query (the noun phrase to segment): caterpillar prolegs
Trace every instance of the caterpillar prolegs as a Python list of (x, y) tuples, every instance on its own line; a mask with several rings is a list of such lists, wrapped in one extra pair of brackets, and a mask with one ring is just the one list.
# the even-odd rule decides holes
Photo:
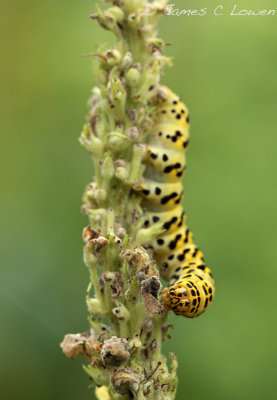
[(147, 210), (145, 214), (144, 227), (147, 228), (158, 222), (162, 223), (164, 232), (147, 246), (153, 250), (154, 256), (161, 266), (163, 276), (171, 283), (163, 291), (162, 299), (166, 309), (173, 310), (175, 314), (192, 318), (198, 316), (209, 307), (214, 295), (215, 287), (211, 272), (204, 262), (203, 254), (194, 243), (192, 234), (186, 225), (186, 216), (180, 203), (183, 196), (183, 189), (181, 179), (186, 167), (186, 159), (185, 155), (189, 141), (189, 116), (187, 108), (173, 92), (166, 87), (162, 87), (162, 95), (156, 95), (153, 100), (155, 107), (154, 125), (147, 141), (147, 156), (145, 162), (146, 166), (143, 181), (140, 187), (143, 198), (143, 207)]

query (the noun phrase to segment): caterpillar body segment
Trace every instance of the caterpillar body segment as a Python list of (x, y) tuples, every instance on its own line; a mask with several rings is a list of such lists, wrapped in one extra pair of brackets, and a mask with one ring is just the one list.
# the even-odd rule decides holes
[(186, 225), (186, 216), (181, 205), (183, 190), (181, 179), (186, 167), (186, 160), (185, 155), (189, 142), (189, 113), (183, 102), (167, 87), (162, 87), (162, 95), (155, 96), (151, 101), (155, 106), (154, 126), (148, 138), (144, 177), (138, 188), (143, 198), (142, 205), (146, 211), (144, 218), (144, 228), (150, 227), (157, 222), (163, 223), (163, 233), (154, 239), (148, 246), (152, 250), (154, 256), (161, 266), (161, 274), (171, 283), (162, 291), (162, 300), (166, 309), (173, 310), (175, 314), (192, 318), (198, 316), (209, 307), (214, 295), (215, 286), (210, 270), (205, 264), (203, 255), (194, 242), (192, 234)]
[(171, 149), (165, 152), (163, 147), (159, 147), (150, 145), (147, 148), (148, 155), (147, 162), (147, 167), (145, 176), (147, 179), (147, 175), (153, 176), (153, 168), (157, 173), (157, 180), (158, 178), (162, 181), (170, 182), (174, 182), (179, 181), (183, 174), (186, 167), (186, 163), (185, 154), (177, 152)]
[(189, 134), (188, 129), (183, 129), (179, 126), (172, 129), (172, 124), (160, 124), (155, 125), (155, 133), (152, 134), (149, 139), (149, 144), (155, 146), (159, 140), (160, 145), (173, 150), (180, 153), (187, 149), (189, 142)]
[(161, 256), (167, 255), (165, 256), (171, 257), (171, 254), (175, 255), (182, 251), (185, 246), (184, 243), (187, 243), (190, 237), (190, 243), (192, 243), (191, 238), (192, 240), (192, 235), (187, 232), (189, 232), (186, 226), (184, 225), (177, 229), (174, 233), (168, 233), (167, 231), (154, 240), (153, 240), (151, 244), (153, 249), (157, 254), (154, 256), (158, 259), (161, 259)]
[(183, 187), (181, 181), (172, 183), (166, 183), (156, 182), (149, 180), (145, 180), (141, 185), (141, 193), (144, 198), (147, 199), (147, 203), (151, 203), (152, 208), (157, 207), (163, 207), (163, 209), (171, 209), (175, 206), (181, 203), (183, 195)]
[(163, 223), (163, 229), (166, 229), (168, 233), (176, 231), (179, 228), (186, 222), (186, 216), (181, 205), (178, 205), (172, 209), (164, 211), (151, 212), (147, 212), (144, 217), (144, 227), (148, 227), (153, 224), (157, 222), (162, 221)]

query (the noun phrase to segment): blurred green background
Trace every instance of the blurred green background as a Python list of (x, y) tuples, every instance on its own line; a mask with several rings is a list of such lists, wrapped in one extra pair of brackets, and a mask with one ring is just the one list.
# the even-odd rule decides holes
[[(195, 16), (163, 17), (160, 22), (160, 32), (163, 38), (173, 44), (166, 53), (175, 56), (175, 67), (167, 70), (163, 81), (179, 93), (190, 109), (192, 118), (191, 143), (188, 155), (188, 170), (185, 180), (186, 195), (185, 204), (191, 228), (215, 275), (217, 288), (214, 304), (206, 314), (195, 320), (188, 320), (170, 315), (170, 321), (174, 326), (172, 337), (164, 346), (164, 352), (173, 351), (179, 358), (179, 387), (177, 399), (243, 400), (247, 399), (276, 398), (276, 305), (277, 258), (276, 253), (276, 192), (277, 60), (277, 16), (237, 17), (208, 15), (203, 17)], [(82, 228), (87, 222), (80, 212), (81, 195), (92, 174), (92, 166), (88, 155), (77, 141), (87, 110), (86, 103), (94, 83), (89, 58), (82, 58), (81, 54), (93, 52), (96, 43), (114, 39), (88, 18), (96, 2), (89, 0), (55, 0), (39, 1), (1, 0), (1, 173), (1, 232), (0, 324), (1, 350), (1, 398), (29, 400), (92, 399), (94, 394), (87, 389), (89, 382), (81, 367), (81, 360), (70, 361), (60, 352), (59, 343), (66, 332), (82, 332), (87, 328), (85, 298), (88, 273), (82, 262)], [(229, 1), (175, 0), (175, 9), (208, 7), (210, 15), (216, 4), (223, 4), (229, 12), (234, 4)], [(277, 2), (270, 0), (242, 0), (236, 4), (242, 9), (273, 9)]]

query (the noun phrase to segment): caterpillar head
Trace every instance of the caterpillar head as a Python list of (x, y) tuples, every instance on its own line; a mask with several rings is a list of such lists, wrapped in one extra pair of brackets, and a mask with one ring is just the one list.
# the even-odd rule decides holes
[(191, 308), (191, 304), (187, 288), (183, 285), (181, 281), (177, 281), (174, 285), (164, 288), (162, 292), (162, 300), (164, 307), (168, 310), (173, 310), (176, 315), (181, 315), (189, 317), (189, 312)]

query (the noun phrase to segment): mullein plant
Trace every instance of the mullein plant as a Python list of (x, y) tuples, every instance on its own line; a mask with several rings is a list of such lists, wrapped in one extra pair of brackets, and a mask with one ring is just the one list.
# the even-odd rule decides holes
[(162, 88), (158, 85), (164, 67), (172, 61), (162, 53), (167, 43), (157, 37), (156, 23), (160, 14), (166, 13), (166, 1), (160, 0), (150, 4), (143, 0), (115, 0), (109, 9), (103, 11), (96, 5), (96, 12), (90, 16), (104, 28), (114, 33), (117, 39), (113, 48), (101, 46), (94, 55), (93, 67), (97, 85), (93, 90), (89, 105), (89, 115), (80, 137), (80, 142), (90, 153), (93, 161), (95, 176), (85, 189), (82, 210), (89, 220), (89, 225), (83, 230), (84, 248), (84, 261), (90, 273), (90, 281), (86, 295), (86, 301), (89, 314), (89, 329), (84, 333), (66, 335), (61, 346), (67, 356), (74, 358), (79, 354), (85, 358), (84, 369), (93, 383), (97, 399), (103, 400), (146, 399), (174, 399), (177, 385), (176, 369), (177, 363), (175, 356), (171, 353), (171, 367), (167, 367), (167, 359), (161, 352), (162, 341), (168, 336), (167, 313), (159, 300), (161, 286), (159, 272), (151, 256), (141, 245), (154, 239), (162, 231), (159, 222), (148, 229), (143, 228), (143, 209), (141, 205), (141, 197), (134, 189), (142, 179), (147, 137), (152, 125), (155, 108), (150, 100)]

